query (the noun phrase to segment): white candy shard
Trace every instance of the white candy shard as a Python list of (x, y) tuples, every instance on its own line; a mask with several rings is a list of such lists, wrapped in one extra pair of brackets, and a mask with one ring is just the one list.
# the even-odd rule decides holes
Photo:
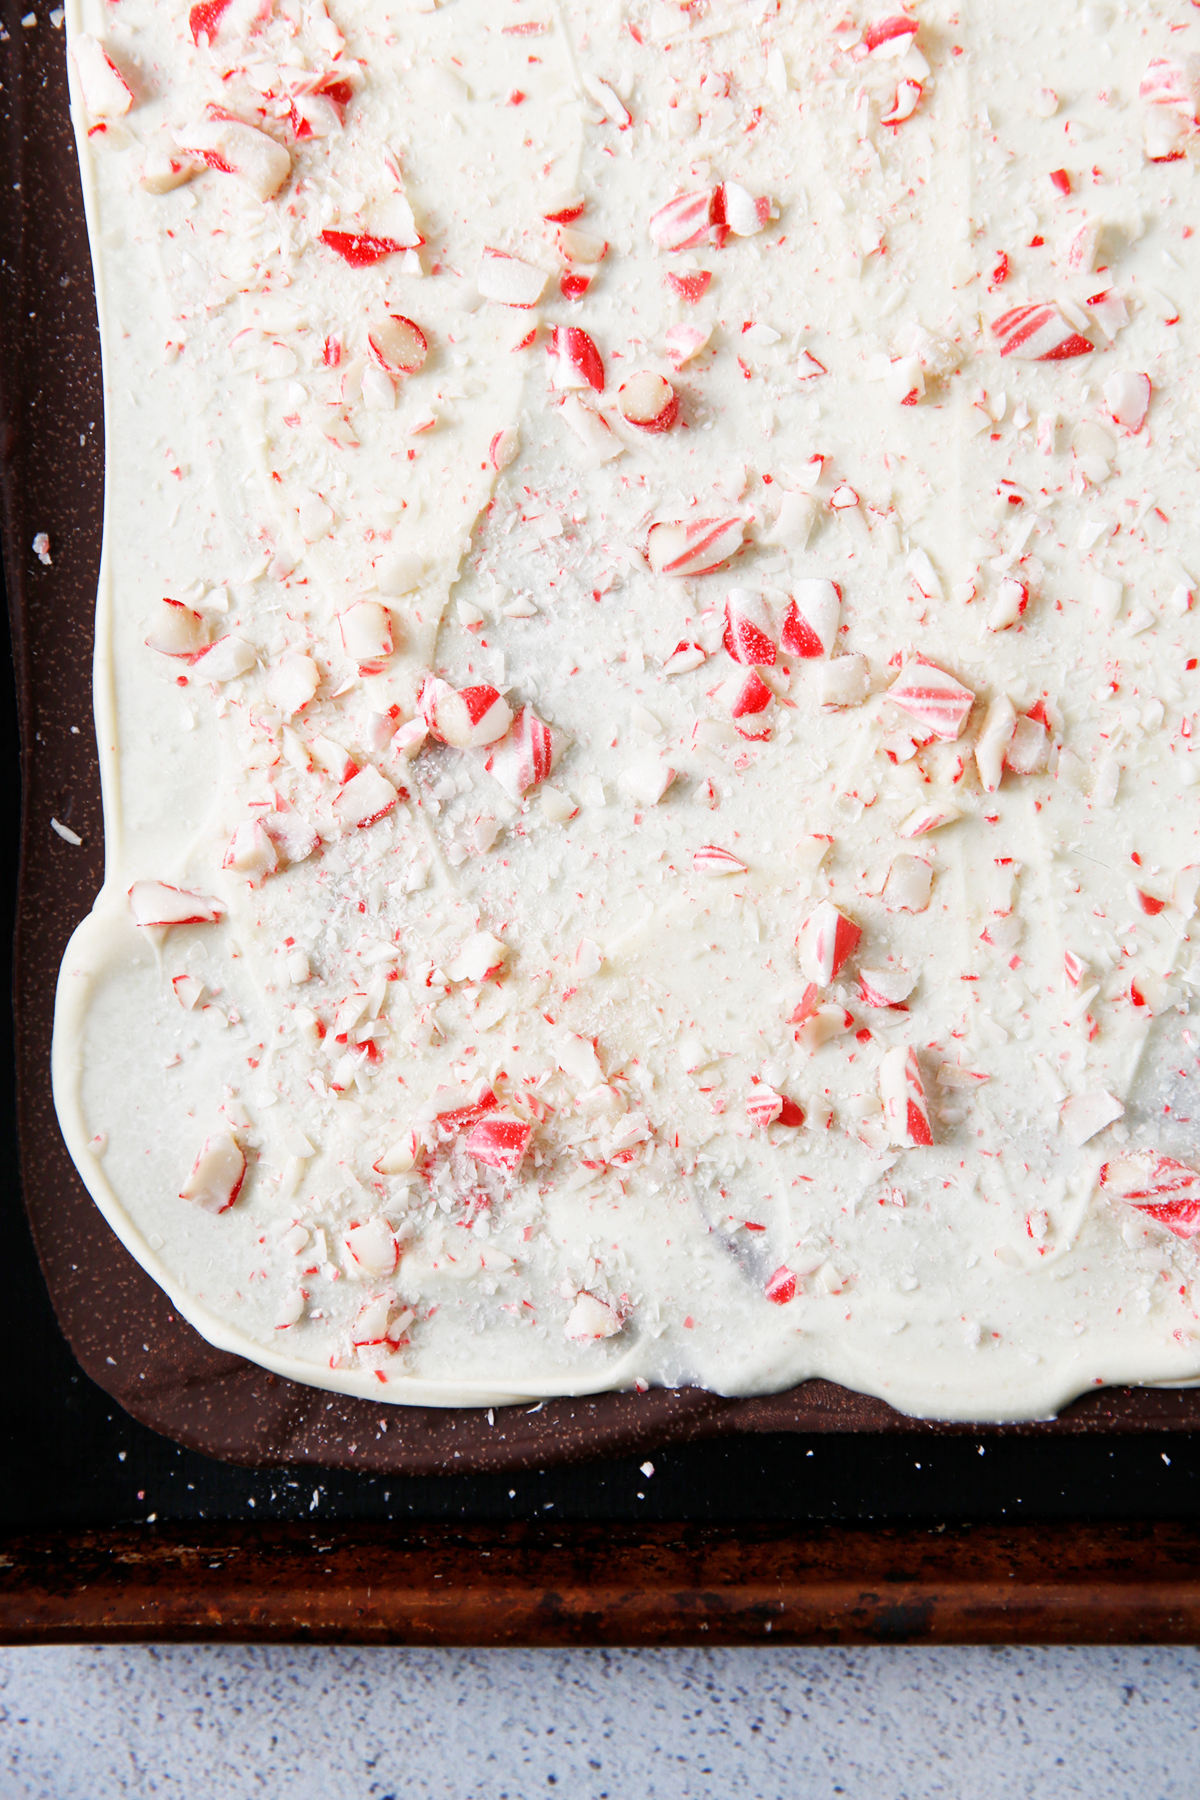
[(1118, 372), (1109, 376), (1104, 383), (1104, 397), (1113, 420), (1132, 433), (1140, 432), (1148, 414), (1151, 394), (1151, 378), (1145, 373)]
[(204, 1210), (214, 1214), (224, 1213), (234, 1205), (242, 1188), (246, 1171), (246, 1159), (234, 1136), (229, 1131), (220, 1131), (207, 1137), (180, 1192), (180, 1197), (193, 1202)]
[(485, 246), (476, 274), (476, 285), (483, 298), (504, 305), (527, 309), (535, 306), (541, 297), (549, 277), (547, 273), (502, 251)]
[(893, 859), (883, 891), (883, 902), (889, 912), (919, 913), (926, 910), (930, 899), (933, 872), (931, 864), (923, 858), (910, 855), (900, 855)]
[(101, 119), (122, 117), (130, 110), (134, 100), (133, 90), (98, 39), (89, 33), (78, 33), (72, 38), (71, 53), (86, 110), (91, 117)]
[(1124, 1114), (1124, 1104), (1104, 1089), (1096, 1088), (1070, 1097), (1060, 1107), (1060, 1117), (1063, 1131), (1072, 1144), (1080, 1147)]
[(264, 203), (275, 195), (291, 174), (291, 159), (288, 150), (264, 132), (218, 109), (212, 109), (210, 116), (186, 128), (178, 134), (179, 148), (203, 161), (209, 168), (238, 177), (257, 199)]
[(335, 808), (342, 823), (347, 827), (364, 828), (374, 824), (388, 814), (396, 804), (398, 797), (397, 790), (387, 778), (372, 765), (366, 764), (342, 787), (335, 802)]
[(478, 931), (464, 941), (446, 971), (451, 981), (479, 983), (497, 974), (503, 967), (509, 955), (507, 944), (490, 933)]
[(253, 646), (245, 640), (235, 635), (227, 635), (220, 638), (196, 658), (195, 671), (198, 679), (222, 684), (247, 673), (255, 667), (257, 659)]
[(265, 683), (265, 691), (268, 702), (277, 708), (285, 719), (290, 719), (313, 699), (320, 684), (320, 672), (312, 658), (303, 652), (287, 652), (282, 655), (269, 671)]
[(364, 669), (381, 666), (394, 652), (392, 618), (388, 609), (378, 602), (361, 600), (336, 617), (343, 650)]
[(818, 677), (818, 700), (823, 707), (842, 708), (860, 705), (870, 691), (870, 671), (866, 658), (856, 653), (841, 656), (822, 663)]
[(1016, 711), (1010, 699), (1001, 693), (990, 704), (974, 751), (981, 782), (986, 792), (995, 792), (1000, 785), (1006, 758), (1016, 727)]
[(202, 614), (173, 599), (165, 597), (158, 602), (145, 642), (148, 647), (164, 655), (193, 659), (198, 658), (208, 645), (208, 622)]
[(622, 771), (619, 777), (619, 784), (628, 797), (637, 804), (652, 807), (659, 803), (674, 780), (677, 772), (666, 763), (652, 756), (647, 756), (638, 759)]
[(359, 1279), (380, 1279), (392, 1273), (396, 1268), (400, 1255), (400, 1247), (394, 1232), (386, 1219), (378, 1215), (369, 1221), (352, 1225), (346, 1233), (344, 1241), (347, 1256), (346, 1271)]
[(223, 916), (226, 910), (222, 901), (152, 880), (138, 880), (128, 890), (129, 903), (136, 925), (143, 927), (163, 927), (184, 924), (213, 923)]
[(569, 1340), (580, 1343), (592, 1342), (611, 1337), (620, 1332), (624, 1322), (618, 1310), (610, 1304), (585, 1290), (578, 1294), (564, 1327), (565, 1335)]
[(274, 844), (259, 820), (247, 820), (237, 827), (226, 851), (222, 866), (248, 876), (254, 886), (278, 869), (278, 855)]

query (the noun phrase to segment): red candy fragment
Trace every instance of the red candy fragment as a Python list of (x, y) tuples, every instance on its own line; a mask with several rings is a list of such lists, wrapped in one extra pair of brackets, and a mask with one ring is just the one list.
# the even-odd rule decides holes
[(1112, 1197), (1143, 1211), (1178, 1237), (1186, 1239), (1200, 1235), (1200, 1173), (1172, 1159), (1148, 1150), (1134, 1153), (1104, 1164), (1100, 1172), (1100, 1186)]
[(337, 254), (352, 267), (367, 267), (404, 250), (406, 246), (391, 238), (337, 230), (325, 230), (320, 233), (320, 241)]

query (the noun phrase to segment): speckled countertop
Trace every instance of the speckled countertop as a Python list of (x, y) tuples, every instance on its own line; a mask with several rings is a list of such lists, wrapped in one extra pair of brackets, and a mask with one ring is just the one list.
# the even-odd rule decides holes
[(576, 1800), (708, 1800), (712, 1797), (903, 1800), (927, 1795), (978, 1800), (1145, 1794), (1163, 1800), (1195, 1794), (1200, 1776), (1200, 1655), (1181, 1649), (888, 1648), (862, 1650), (446, 1651), (227, 1647), (43, 1648), (0, 1651), (0, 1789), (8, 1800), (136, 1800), (152, 1795), (307, 1799), (516, 1800), (560, 1791)]

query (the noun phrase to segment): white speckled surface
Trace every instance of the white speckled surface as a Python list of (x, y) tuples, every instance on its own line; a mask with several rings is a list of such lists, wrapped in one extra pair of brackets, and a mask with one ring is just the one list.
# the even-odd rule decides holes
[(1195, 1795), (1200, 1777), (1200, 1658), (1193, 1649), (938, 1649), (661, 1651), (431, 1651), (229, 1647), (57, 1648), (0, 1651), (0, 1788), (6, 1800), (140, 1800), (140, 1796), (352, 1800), (517, 1800), (558, 1792), (577, 1800), (720, 1798), (905, 1800), (926, 1795), (975, 1800), (1143, 1795), (1158, 1800)]

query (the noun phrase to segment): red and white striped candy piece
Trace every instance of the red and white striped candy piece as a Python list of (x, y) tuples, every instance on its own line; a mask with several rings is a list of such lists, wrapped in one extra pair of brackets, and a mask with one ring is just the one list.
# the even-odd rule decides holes
[(901, 1008), (915, 987), (915, 979), (905, 970), (899, 968), (877, 970), (859, 969), (859, 995), (864, 1004), (876, 1009)]
[(747, 873), (747, 865), (731, 852), (716, 845), (705, 845), (697, 849), (693, 854), (693, 866), (697, 873), (713, 875), (733, 875)]
[(1072, 986), (1078, 986), (1084, 976), (1089, 973), (1090, 966), (1086, 959), (1069, 950), (1064, 953), (1064, 971), (1067, 979)]
[(704, 295), (710, 286), (712, 277), (710, 271), (696, 271), (688, 273), (669, 272), (666, 277), (667, 284), (678, 297), (689, 304), (696, 304)]
[(656, 523), (650, 527), (646, 551), (648, 564), (654, 572), (683, 577), (695, 576), (719, 570), (742, 548), (746, 522), (740, 515), (687, 521)]
[(581, 217), (586, 209), (586, 199), (578, 194), (573, 194), (556, 201), (551, 210), (543, 212), (542, 217), (549, 223), (564, 225), (569, 224)]
[(288, 150), (264, 132), (217, 108), (210, 108), (208, 116), (176, 134), (179, 148), (199, 158), (210, 168), (237, 178), (263, 203), (272, 198), (291, 173), (291, 158)]
[(618, 390), (618, 406), (622, 417), (627, 423), (647, 432), (658, 433), (668, 430), (677, 421), (679, 413), (679, 399), (672, 385), (662, 376), (652, 371), (643, 371), (636, 374)]
[(786, 1305), (794, 1299), (797, 1288), (797, 1276), (785, 1265), (781, 1265), (770, 1277), (764, 1287), (764, 1294), (768, 1301), (778, 1305)]
[(712, 195), (711, 214), (715, 242), (720, 246), (727, 234), (743, 237), (756, 235), (775, 217), (775, 207), (769, 197), (756, 197), (738, 182), (726, 182), (717, 187)]
[(484, 766), (514, 801), (519, 801), (524, 794), (549, 776), (560, 753), (561, 743), (559, 736), (534, 713), (531, 707), (525, 706), (517, 714), (507, 735), (493, 746)]
[(887, 691), (886, 696), (943, 742), (958, 739), (974, 701), (974, 694), (946, 672), (917, 655), (906, 662), (896, 680)]
[(1195, 121), (1200, 113), (1200, 58), (1186, 54), (1176, 59), (1155, 58), (1149, 64), (1139, 86), (1139, 98), (1148, 104), (1179, 110)]
[(759, 1129), (766, 1129), (774, 1123), (782, 1121), (786, 1103), (784, 1097), (765, 1085), (757, 1086), (746, 1103), (746, 1113), (751, 1123)]
[(1109, 375), (1104, 384), (1104, 398), (1113, 420), (1133, 434), (1140, 431), (1147, 417), (1151, 394), (1151, 381), (1146, 373), (1120, 372)]
[(891, 103), (887, 110), (881, 114), (881, 123), (885, 126), (895, 127), (909, 119), (916, 111), (923, 96), (923, 84), (910, 78), (898, 83), (896, 91)]
[(1100, 1185), (1110, 1196), (1142, 1210), (1178, 1237), (1186, 1239), (1200, 1235), (1200, 1174), (1186, 1165), (1151, 1150), (1134, 1152), (1104, 1164), (1100, 1172)]
[(519, 1119), (498, 1113), (492, 1113), (475, 1124), (466, 1141), (465, 1150), (477, 1161), (508, 1174), (515, 1174), (525, 1156), (532, 1133), (532, 1125)]
[(512, 711), (496, 688), (487, 684), (481, 684), (458, 690), (435, 678), (425, 683), (418, 700), (419, 708), (432, 736), (454, 748), (479, 748), (502, 739), (514, 720)]
[(73, 39), (70, 50), (87, 114), (93, 118), (104, 119), (122, 117), (130, 110), (134, 100), (133, 90), (98, 39), (89, 33), (79, 33)]
[(806, 577), (796, 583), (782, 629), (781, 646), (785, 652), (806, 659), (830, 656), (835, 645), (840, 618), (841, 590), (838, 584), (830, 580)]
[(555, 325), (552, 330), (547, 348), (551, 386), (558, 390), (581, 390), (589, 387), (597, 393), (604, 392), (605, 376), (603, 361), (593, 339), (580, 327)]
[(830, 983), (853, 953), (861, 938), (861, 929), (829, 900), (821, 900), (801, 925), (796, 942), (800, 967), (806, 978), (822, 987)]
[(140, 927), (166, 927), (184, 924), (214, 923), (221, 919), (227, 909), (220, 900), (185, 890), (154, 880), (138, 880), (128, 890), (129, 903), (136, 924)]
[(879, 58), (897, 58), (905, 54), (913, 42), (918, 26), (917, 19), (902, 13), (884, 17), (869, 24), (864, 28), (861, 41), (868, 53)]
[(933, 1139), (923, 1082), (916, 1052), (911, 1046), (898, 1045), (884, 1051), (879, 1070), (879, 1090), (891, 1144), (903, 1148), (932, 1146)]
[(737, 676), (723, 687), (722, 697), (729, 708), (736, 729), (740, 736), (752, 741), (764, 740), (770, 736), (771, 726), (761, 718), (774, 699), (772, 691), (763, 681), (756, 669), (750, 668), (744, 676)]
[(736, 588), (731, 590), (726, 600), (723, 639), (725, 649), (736, 663), (752, 667), (773, 666), (778, 654), (772, 633), (772, 620), (762, 596), (748, 589)]
[(707, 239), (711, 220), (712, 190), (706, 190), (675, 196), (650, 217), (649, 234), (656, 247), (664, 251), (677, 251), (695, 247)]
[(1028, 606), (1029, 590), (1026, 583), (1012, 576), (1001, 579), (993, 604), (988, 613), (986, 623), (988, 630), (997, 631), (1009, 629), (1022, 615)]
[(180, 1190), (180, 1198), (191, 1201), (205, 1211), (218, 1215), (228, 1210), (235, 1204), (244, 1182), (246, 1171), (246, 1158), (233, 1135), (227, 1130), (217, 1132), (206, 1138), (188, 1176)]
[(482, 297), (495, 303), (527, 309), (537, 305), (549, 277), (547, 273), (509, 254), (491, 247), (485, 247), (476, 274), (476, 285)]
[(1094, 346), (1072, 326), (1052, 303), (1042, 302), (1016, 307), (992, 322), (991, 331), (999, 342), (1001, 357), (1014, 356), (1019, 360), (1060, 361), (1091, 353)]
[(251, 34), (258, 25), (270, 20), (275, 0), (198, 0), (189, 9), (188, 24), (193, 43), (198, 47), (212, 46)]
[(394, 237), (329, 228), (319, 233), (320, 241), (353, 268), (371, 267), (385, 259), (423, 242), (418, 236), (413, 246), (409, 246)]
[(416, 373), (425, 363), (428, 352), (428, 342), (421, 328), (410, 319), (401, 315), (391, 315), (372, 326), (368, 333), (368, 345), (372, 359), (391, 377)]

